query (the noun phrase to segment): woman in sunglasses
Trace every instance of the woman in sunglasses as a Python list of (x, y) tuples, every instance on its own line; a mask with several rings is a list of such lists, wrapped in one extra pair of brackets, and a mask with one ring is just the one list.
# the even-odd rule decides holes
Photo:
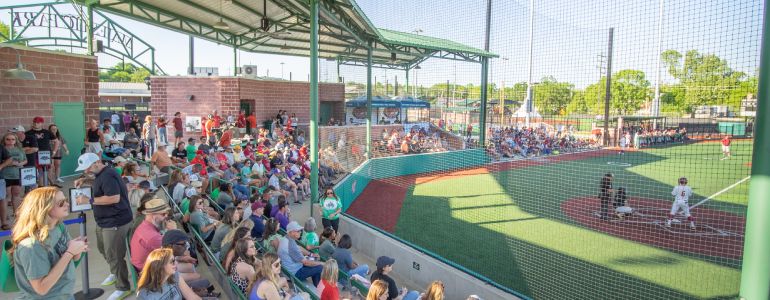
[(324, 228), (331, 227), (336, 231), (334, 232), (339, 232), (339, 218), (341, 214), (342, 207), (342, 203), (339, 197), (337, 196), (332, 188), (327, 188), (323, 196), (321, 197), (319, 205), (320, 205), (322, 212), (322, 223)]
[(291, 292), (284, 289), (287, 285), (286, 281), (280, 277), (281, 271), (281, 260), (275, 253), (268, 253), (263, 256), (261, 265), (256, 275), (255, 280), (252, 281), (247, 291), (249, 291), (249, 300), (279, 300), (302, 299), (300, 295), (293, 295)]
[(69, 202), (61, 191), (56, 187), (42, 187), (33, 190), (26, 196), (19, 209), (18, 219), (13, 229), (11, 254), (13, 259), (16, 282), (20, 290), (20, 297), (26, 299), (71, 299), (74, 290), (76, 278), (74, 261), (80, 260), (81, 254), (89, 249), (85, 236), (71, 239), (63, 224), (62, 220), (69, 215)]
[(180, 300), (184, 299), (191, 300), (199, 300), (202, 298), (197, 295), (193, 291), (179, 275), (176, 268), (176, 260), (173, 254), (173, 250), (168, 248), (161, 248), (153, 251), (149, 254), (143, 268), (137, 284), (137, 299), (149, 299)]

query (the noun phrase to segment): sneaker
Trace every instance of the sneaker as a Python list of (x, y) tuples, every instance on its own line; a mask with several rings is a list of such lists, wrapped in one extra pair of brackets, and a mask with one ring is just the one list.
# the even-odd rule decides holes
[(116, 277), (114, 274), (110, 274), (107, 278), (105, 278), (101, 284), (102, 286), (106, 286), (113, 285), (116, 281)]
[(695, 230), (696, 228), (695, 224), (693, 223), (691, 223), (689, 227), (691, 228), (689, 229)]
[(671, 226), (671, 222), (666, 222), (665, 227), (670, 228)]
[(127, 297), (131, 294), (131, 291), (130, 290), (126, 291), (122, 291), (116, 290), (106, 299), (109, 300), (119, 300), (123, 299)]

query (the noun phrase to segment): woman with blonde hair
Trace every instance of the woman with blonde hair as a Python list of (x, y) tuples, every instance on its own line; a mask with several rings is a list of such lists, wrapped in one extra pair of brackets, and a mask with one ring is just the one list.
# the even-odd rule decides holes
[(137, 283), (137, 298), (141, 299), (188, 300), (199, 300), (201, 299), (186, 283), (180, 276), (176, 268), (176, 259), (173, 254), (173, 250), (169, 248), (161, 248), (152, 251), (148, 256), (141, 273), (141, 276)]
[(339, 290), (337, 286), (339, 272), (336, 260), (330, 259), (325, 262), (323, 266), (323, 270), (321, 276), (321, 281), (318, 287), (318, 291), (321, 300), (335, 300), (340, 299)]
[(289, 291), (282, 289), (287, 285), (285, 281), (280, 278), (281, 268), (281, 260), (275, 253), (267, 253), (262, 258), (262, 263), (256, 274), (256, 278), (251, 283), (248, 289), (250, 300), (279, 300), (302, 299), (299, 295), (294, 295)]
[(389, 286), (387, 282), (382, 280), (375, 280), (369, 288), (369, 291), (367, 295), (366, 300), (387, 300), (389, 295), (388, 290)]
[(2, 147), (0, 155), (4, 161), (11, 160), (4, 168), (0, 168), (0, 178), (4, 178), (4, 185), (0, 187), (5, 189), (4, 194), (7, 195), (0, 200), (0, 230), (9, 230), (11, 227), (7, 220), (7, 206), (5, 199), (9, 200), (14, 210), (19, 207), (19, 202), (21, 201), (23, 189), (21, 185), (20, 174), (20, 168), (24, 166), (27, 162), (26, 156), (17, 133), (8, 133), (3, 136)]
[(42, 187), (33, 190), (25, 197), (18, 212), (18, 219), (12, 231), (12, 247), (9, 252), (13, 259), (16, 282), (20, 290), (20, 297), (24, 299), (70, 299), (74, 291), (76, 278), (74, 261), (80, 260), (81, 254), (89, 249), (85, 237), (71, 239), (62, 222), (69, 214), (69, 202), (62, 192), (56, 187)]
[(421, 300), (443, 300), (444, 298), (444, 286), (443, 282), (439, 281), (433, 281), (429, 286), (425, 293), (422, 295)]

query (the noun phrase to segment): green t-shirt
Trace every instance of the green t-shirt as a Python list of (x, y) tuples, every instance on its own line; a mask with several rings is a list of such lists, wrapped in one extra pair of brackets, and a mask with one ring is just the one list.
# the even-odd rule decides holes
[[(20, 179), (20, 168), (18, 167), (9, 165), (9, 166), (2, 169), (2, 175), (0, 178), (11, 179)], [(6, 148), (10, 156), (14, 162), (21, 162), (26, 160), (26, 156), (22, 148), (14, 147)]]
[(187, 154), (187, 158), (188, 162), (192, 161), (195, 157), (196, 155), (197, 147), (193, 145), (187, 145), (185, 149), (186, 149)]
[(68, 233), (59, 226), (49, 231), (49, 235), (43, 244), (30, 237), (21, 241), (17, 247), (14, 254), (14, 270), (17, 284), (20, 290), (19, 295), (17, 299), (61, 299), (65, 300), (70, 299), (74, 291), (75, 283), (76, 279), (74, 262), (70, 261), (62, 275), (45, 296), (38, 295), (31, 286), (30, 279), (39, 279), (46, 276), (66, 251), (68, 243), (71, 239)]
[(268, 239), (263, 240), (263, 245), (267, 253), (277, 253), (277, 249), (273, 248), (273, 246), (271, 244), (272, 241), (277, 239), (281, 238), (281, 235), (276, 233), (268, 237)]
[[(309, 248), (311, 246), (318, 246), (319, 244), (319, 237), (317, 233), (315, 232), (304, 232), (301, 241), (305, 246)], [(313, 250), (311, 251), (318, 254), (318, 249), (317, 248)]]
[(123, 168), (121, 167), (116, 167), (114, 168), (118, 174), (122, 176), (123, 172)]
[(182, 202), (180, 204), (180, 208), (183, 214), (187, 214), (189, 211), (190, 199), (188, 198), (183, 198)]
[(342, 204), (339, 198), (334, 197), (330, 198), (329, 197), (325, 197), (320, 200), (320, 204), (322, 208), (323, 219), (334, 220), (339, 219), (339, 214), (332, 217), (329, 216), (336, 211), (342, 208)]

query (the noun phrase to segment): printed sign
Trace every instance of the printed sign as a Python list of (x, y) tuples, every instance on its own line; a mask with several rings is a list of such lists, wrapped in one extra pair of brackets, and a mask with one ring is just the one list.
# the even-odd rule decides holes
[(92, 209), (91, 200), (92, 195), (92, 191), (90, 187), (84, 187), (80, 188), (70, 188), (70, 212), (80, 212), (90, 210)]
[(28, 167), (24, 168), (20, 168), (20, 177), (21, 185), (24, 186), (32, 186), (36, 185), (37, 181), (36, 174), (36, 168), (34, 167)]
[(38, 154), (38, 164), (41, 165), (50, 165), (51, 163), (51, 152), (49, 151), (39, 151)]

